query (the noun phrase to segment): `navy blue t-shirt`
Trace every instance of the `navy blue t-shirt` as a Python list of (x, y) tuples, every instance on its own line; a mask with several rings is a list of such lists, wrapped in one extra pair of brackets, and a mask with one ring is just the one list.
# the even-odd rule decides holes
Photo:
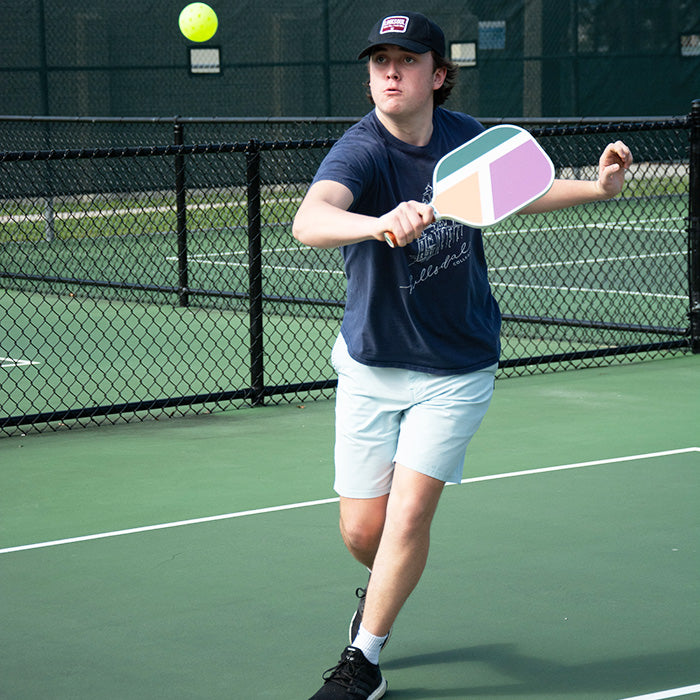
[[(341, 247), (347, 278), (347, 300), (341, 331), (351, 356), (358, 362), (373, 366), (402, 368), (443, 375), (471, 372), (493, 365), (499, 358), (500, 311), (489, 287), (481, 231), (445, 219), (429, 226), (418, 240), (403, 248), (393, 249), (383, 242), (368, 241)], [(406, 200), (431, 201), (433, 165), (445, 154), (481, 132), (484, 127), (467, 115), (438, 108), (434, 112), (432, 138), (426, 147), (418, 147), (405, 143), (391, 135), (372, 112), (347, 131), (326, 156), (313, 181), (334, 180), (349, 188), (354, 198), (350, 211), (379, 217)]]

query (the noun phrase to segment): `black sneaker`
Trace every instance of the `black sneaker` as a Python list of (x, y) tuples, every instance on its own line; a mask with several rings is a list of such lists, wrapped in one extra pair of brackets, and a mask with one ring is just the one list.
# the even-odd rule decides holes
[[(365, 604), (366, 588), (357, 587), (355, 594), (359, 600), (357, 608), (351, 620), (349, 628), (349, 641), (351, 645), (358, 634), (363, 615)], [(381, 647), (383, 649), (390, 639), (392, 630), (390, 630), (386, 639), (383, 643)]]
[(379, 666), (371, 663), (366, 659), (360, 650), (349, 645), (343, 652), (337, 666), (328, 670), (323, 674), (324, 684), (321, 688), (310, 700), (377, 700), (385, 695), (387, 687), (387, 682), (382, 676)]
[(351, 645), (356, 637), (361, 623), (365, 605), (366, 588), (358, 587), (355, 592), (355, 594), (359, 601), (357, 608), (351, 620), (349, 628), (349, 641)]

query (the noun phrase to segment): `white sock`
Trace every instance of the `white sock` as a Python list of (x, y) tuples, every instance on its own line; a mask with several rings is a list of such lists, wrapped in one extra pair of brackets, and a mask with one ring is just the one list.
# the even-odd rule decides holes
[(379, 661), (379, 656), (382, 646), (389, 635), (380, 636), (376, 636), (368, 632), (361, 622), (358, 633), (353, 641), (353, 646), (361, 650), (366, 659), (372, 664), (377, 665)]

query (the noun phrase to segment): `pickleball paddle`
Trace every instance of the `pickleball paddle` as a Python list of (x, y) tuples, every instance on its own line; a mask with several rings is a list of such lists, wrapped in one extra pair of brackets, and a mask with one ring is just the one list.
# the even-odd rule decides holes
[[(435, 166), (433, 173), (433, 197), (430, 203), (434, 211), (435, 220), (451, 219), (476, 228), (491, 226), (522, 209), (546, 193), (554, 180), (554, 167), (549, 157), (528, 131), (513, 125), (498, 125), (487, 130), (442, 157)], [(392, 233), (387, 231), (384, 236), (388, 244), (393, 247), (397, 244)]]

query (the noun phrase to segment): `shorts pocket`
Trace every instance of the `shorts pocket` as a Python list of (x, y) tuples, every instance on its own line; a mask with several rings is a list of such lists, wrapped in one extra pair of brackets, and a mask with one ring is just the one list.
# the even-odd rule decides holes
[(348, 354), (346, 345), (344, 339), (341, 334), (339, 334), (333, 346), (331, 354), (331, 363), (336, 373), (340, 374), (344, 358), (346, 358)]

